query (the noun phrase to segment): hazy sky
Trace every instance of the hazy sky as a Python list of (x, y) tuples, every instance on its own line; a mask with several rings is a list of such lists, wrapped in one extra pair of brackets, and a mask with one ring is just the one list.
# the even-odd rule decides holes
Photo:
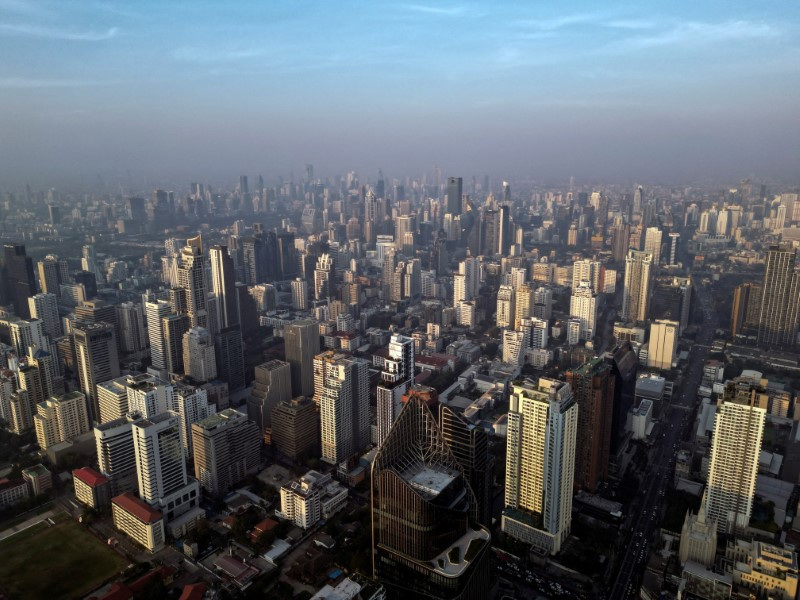
[(179, 181), (238, 178), (238, 174), (288, 175), (310, 161), (321, 176), (353, 168), (366, 179), (382, 167), (388, 176), (418, 173), (439, 164), (445, 174), (481, 175), (681, 181), (717, 177), (795, 180), (800, 172), (800, 1), (653, 2), (299, 2), (209, 2), (193, 1), (121, 2), (0, 0), (0, 189), (26, 182), (52, 185), (81, 178), (121, 179), (129, 169), (134, 177)]

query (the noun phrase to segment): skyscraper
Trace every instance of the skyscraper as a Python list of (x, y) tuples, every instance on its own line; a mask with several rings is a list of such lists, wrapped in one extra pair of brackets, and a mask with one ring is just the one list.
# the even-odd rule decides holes
[(261, 438), (258, 427), (243, 414), (230, 408), (192, 424), (191, 433), (193, 440), (194, 471), (195, 477), (206, 492), (215, 496), (222, 496), (234, 485), (257, 470), (259, 465)]
[(746, 282), (736, 287), (734, 291), (731, 319), (731, 334), (734, 338), (740, 335), (757, 333), (760, 314), (761, 290), (760, 284), (750, 282)]
[(52, 255), (48, 255), (42, 260), (37, 262), (37, 266), (39, 277), (40, 287), (43, 293), (49, 293), (60, 297), (60, 284), (67, 281), (61, 281), (60, 270), (60, 264), (58, 258)]
[[(510, 252), (512, 241), (512, 230), (510, 218), (511, 207), (507, 204), (502, 204), (499, 209), (499, 216), (498, 241), (497, 253), (501, 256), (508, 256)], [(510, 197), (510, 188), (508, 188), (509, 192)]]
[(496, 326), (500, 328), (515, 326), (515, 288), (511, 285), (501, 285), (498, 291), (497, 299), (496, 318)]
[(120, 375), (116, 340), (113, 326), (106, 323), (87, 323), (77, 322), (73, 327), (73, 331), (80, 388), (87, 398), (89, 417), (91, 421), (99, 421), (100, 417), (97, 389), (97, 384), (101, 382), (116, 378)]
[(287, 361), (291, 366), (292, 388), (292, 396), (313, 396), (315, 392), (314, 383), (315, 379), (313, 370), (314, 358), (320, 351), (320, 339), (318, 322), (308, 320), (300, 320), (287, 325), (284, 329), (285, 355)]
[(795, 264), (797, 251), (789, 246), (771, 246), (767, 252), (764, 278), (762, 286), (757, 341), (762, 347), (790, 347), (796, 344), (798, 325), (798, 308), (800, 304), (800, 290)]
[(32, 318), (38, 318), (42, 323), (43, 332), (50, 336), (51, 340), (55, 340), (62, 335), (61, 323), (58, 311), (58, 300), (56, 295), (51, 293), (43, 293), (32, 296), (28, 299), (29, 309)]
[(201, 327), (194, 327), (183, 334), (182, 342), (183, 346), (183, 357), (184, 373), (196, 382), (203, 383), (215, 379), (217, 374), (214, 343), (208, 331)]
[(217, 364), (217, 377), (222, 381), (227, 383), (230, 391), (234, 392), (244, 388), (246, 384), (243, 340), (241, 328), (238, 324), (221, 330), (215, 338), (215, 352)]
[(209, 251), (209, 255), (211, 266), (211, 291), (216, 298), (216, 321), (220, 329), (239, 324), (238, 311), (238, 306), (235, 285), (235, 269), (233, 261), (226, 246), (212, 246)]
[(504, 532), (545, 552), (557, 554), (570, 532), (577, 428), (579, 407), (575, 402), (569, 384), (541, 377), (537, 385), (530, 381), (514, 385), (508, 416), (505, 504), (501, 524)]
[(184, 314), (170, 314), (162, 318), (161, 325), (164, 347), (164, 360), (166, 370), (170, 373), (182, 373), (184, 368), (183, 349), (183, 336), (191, 327), (191, 322), (189, 316)]
[(629, 250), (626, 260), (621, 316), (623, 321), (636, 322), (647, 320), (648, 308), (650, 296), (652, 256), (649, 252), (634, 250)]
[(706, 518), (716, 520), (718, 531), (730, 533), (748, 526), (751, 515), (766, 412), (766, 407), (759, 406), (759, 396), (766, 393), (760, 382), (742, 378), (726, 383), (722, 402), (717, 412), (715, 420), (706, 494)]
[(200, 235), (188, 239), (186, 244), (181, 250), (178, 271), (178, 285), (186, 291), (186, 312), (190, 319), (192, 327), (208, 327), (208, 319), (206, 303), (208, 291), (205, 280), (204, 256), (202, 246), (202, 240)]
[(167, 370), (166, 353), (162, 319), (168, 315), (172, 310), (169, 301), (157, 299), (154, 294), (148, 293), (143, 296), (143, 300), (147, 324), (147, 329), (151, 358), (151, 363), (154, 368), (158, 370)]
[[(417, 397), (411, 397), (373, 461), (371, 477), (372, 497), (373, 573), (386, 587), (389, 598), (413, 598), (475, 600), (487, 598), (490, 589), (488, 555), (490, 532), (478, 523), (478, 503), (461, 466), (445, 440), (425, 402)], [(413, 526), (409, 526), (409, 516), (413, 516)]]
[(599, 483), (607, 478), (612, 436), (612, 421), (614, 405), (615, 383), (611, 364), (601, 357), (596, 357), (578, 368), (566, 371), (566, 379), (572, 390), (575, 401), (578, 406), (578, 422), (576, 440), (574, 490), (585, 490), (591, 493), (595, 492)]
[(272, 360), (254, 367), (255, 378), (252, 390), (247, 402), (248, 418), (257, 424), (262, 436), (272, 428), (271, 412), (276, 405), (283, 401), (289, 401), (292, 397), (291, 372), (291, 365), (287, 362), (276, 360)]
[(587, 340), (591, 340), (594, 336), (596, 327), (597, 311), (597, 296), (593, 291), (589, 283), (584, 281), (581, 285), (573, 290), (570, 302), (570, 316), (580, 319), (580, 339)]
[(4, 262), (0, 280), (0, 284), (4, 289), (6, 301), (11, 303), (17, 316), (28, 320), (31, 316), (27, 299), (37, 293), (31, 257), (26, 257), (25, 246), (20, 244), (4, 244)]
[(655, 320), (650, 327), (650, 334), (648, 343), (647, 364), (648, 367), (664, 370), (670, 370), (677, 355), (679, 324), (677, 321), (665, 320)]
[(657, 227), (647, 227), (645, 234), (644, 251), (650, 253), (652, 256), (652, 264), (659, 265), (661, 252), (662, 238), (662, 231)]
[(414, 339), (396, 334), (391, 337), (388, 350), (390, 355), (385, 358), (380, 382), (377, 387), (377, 413), (378, 445), (382, 443), (388, 434), (402, 407), (402, 397), (406, 393), (414, 378)]
[(342, 353), (327, 351), (313, 358), (314, 400), (320, 410), (322, 460), (330, 464), (336, 464), (350, 458), (366, 446), (369, 441), (370, 420), (369, 409), (369, 362)]
[(289, 401), (282, 401), (273, 408), (271, 413), (272, 427), (271, 443), (277, 451), (292, 460), (298, 460), (313, 453), (318, 453), (320, 439), (319, 418), (313, 400), (302, 396), (294, 398)]
[(132, 424), (142, 419), (139, 415), (134, 413), (96, 426), (94, 430), (99, 469), (110, 481), (113, 495), (133, 491), (138, 488), (136, 464), (136, 455), (134, 447)]
[(462, 211), (463, 179), (460, 177), (448, 177), (447, 181), (446, 202), (446, 212), (455, 215), (460, 215)]

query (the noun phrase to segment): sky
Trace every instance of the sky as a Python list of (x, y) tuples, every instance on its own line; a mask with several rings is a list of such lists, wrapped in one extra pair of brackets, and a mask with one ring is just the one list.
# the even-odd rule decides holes
[(237, 181), (239, 174), (263, 174), (266, 179), (301, 173), (306, 162), (322, 177), (352, 170), (373, 181), (379, 168), (391, 178), (431, 171), (437, 164), (444, 174), (532, 178), (679, 183), (748, 177), (797, 184), (800, 171), (800, 5), (797, 1), (589, 2), (315, 2), (271, 0), (267, 2), (141, 1), (137, 2), (0, 0), (0, 190), (27, 182), (40, 185), (94, 181)]

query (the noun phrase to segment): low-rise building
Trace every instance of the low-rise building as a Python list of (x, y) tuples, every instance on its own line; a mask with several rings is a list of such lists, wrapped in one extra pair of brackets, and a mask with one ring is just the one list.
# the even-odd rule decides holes
[(337, 482), (333, 481), (330, 474), (324, 474), (314, 471), (310, 471), (304, 475), (282, 486), (280, 491), (281, 503), (281, 510), (276, 513), (278, 517), (293, 521), (297, 526), (307, 529), (313, 526), (322, 518), (327, 518), (345, 506), (348, 494), (346, 489)]
[(785, 600), (793, 600), (797, 597), (798, 585), (798, 567), (797, 554), (787, 547), (783, 548), (759, 541), (749, 542), (741, 540), (728, 541), (726, 549), (726, 558), (734, 583), (755, 592), (756, 597), (767, 597)]
[(28, 484), (31, 494), (35, 496), (45, 493), (53, 487), (52, 473), (40, 463), (31, 467), (22, 470), (22, 477)]
[(89, 467), (83, 467), (72, 472), (75, 495), (76, 500), (91, 508), (96, 509), (101, 508), (109, 504), (111, 500), (111, 484), (109, 479), (95, 470)]
[(165, 531), (164, 520), (161, 513), (129, 492), (127, 492), (112, 498), (112, 515), (114, 526), (151, 552), (155, 552), (163, 547), (165, 543)]
[(0, 508), (2, 508), (13, 505), (29, 497), (29, 490), (27, 482), (23, 479), (11, 480), (7, 478), (0, 478)]

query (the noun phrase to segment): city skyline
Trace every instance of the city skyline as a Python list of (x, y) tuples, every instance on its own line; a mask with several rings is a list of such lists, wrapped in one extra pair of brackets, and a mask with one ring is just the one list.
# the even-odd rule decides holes
[(614, 3), (598, 8), (582, 1), (555, 7), (468, 3), (393, 3), (370, 6), (297, 4), (241, 4), (224, 10), (202, 3), (186, 7), (144, 3), (130, 8), (102, 2), (83, 5), (4, 0), (0, 5), (0, 50), (6, 58), (0, 78), (0, 129), (5, 133), (0, 158), (6, 167), (0, 185), (97, 183), (98, 176), (112, 186), (156, 180), (233, 179), (235, 173), (289, 174), (311, 161), (322, 176), (354, 169), (365, 174), (392, 168), (392, 176), (440, 166), (445, 174), (496, 172), (497, 177), (651, 179), (681, 182), (750, 176), (785, 182), (800, 155), (796, 136), (799, 51), (797, 7), (715, 2), (656, 9)]

